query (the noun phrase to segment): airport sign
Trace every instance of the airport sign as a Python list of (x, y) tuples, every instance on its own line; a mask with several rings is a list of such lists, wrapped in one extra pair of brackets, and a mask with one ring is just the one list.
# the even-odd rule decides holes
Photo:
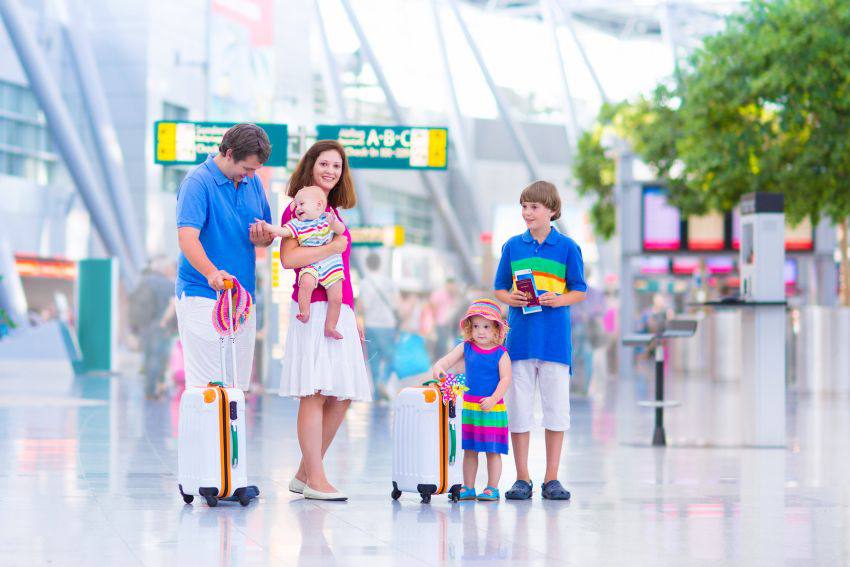
[(448, 148), (448, 129), (443, 127), (382, 126), (371, 125), (318, 125), (316, 137), (320, 140), (335, 140), (341, 143), (345, 149), (351, 167), (363, 169), (409, 169), (442, 170), (447, 168)]

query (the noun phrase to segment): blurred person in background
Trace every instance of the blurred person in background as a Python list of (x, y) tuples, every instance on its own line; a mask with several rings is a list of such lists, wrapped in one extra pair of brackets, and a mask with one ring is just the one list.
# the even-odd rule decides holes
[(393, 353), (397, 330), (398, 320), (395, 312), (396, 292), (393, 281), (381, 271), (381, 257), (372, 252), (365, 258), (366, 272), (361, 281), (357, 307), (364, 324), (370, 368), (373, 382), (375, 400), (389, 399), (387, 384), (393, 369)]
[(401, 291), (398, 306), (399, 330), (394, 347), (393, 358), (393, 369), (402, 386), (417, 384), (421, 383), (420, 376), (429, 373), (432, 359), (427, 344), (428, 333), (432, 330), (430, 311), (426, 295), (411, 291)]
[(129, 315), (132, 330), (140, 339), (143, 352), (143, 366), (145, 395), (147, 399), (154, 399), (159, 396), (163, 388), (166, 368), (169, 360), (172, 336), (168, 326), (173, 319), (173, 310), (175, 271), (175, 265), (169, 260), (161, 255), (151, 260), (150, 264), (144, 272), (140, 282), (130, 297)]
[[(605, 295), (597, 286), (588, 285), (584, 301), (577, 304), (571, 309), (572, 323), (572, 334), (574, 347), (573, 356), (573, 379), (571, 383), (571, 390), (581, 395), (588, 395), (593, 375), (595, 350), (603, 346), (607, 339), (603, 323), (603, 319), (605, 315)], [(590, 267), (585, 266), (585, 279), (590, 281), (592, 276)]]
[(435, 330), (435, 343), (433, 351), (435, 358), (455, 346), (455, 338), (457, 334), (457, 325), (453, 323), (460, 319), (457, 312), (462, 309), (461, 294), (458, 284), (453, 278), (449, 277), (444, 284), (430, 295), (430, 301), (433, 311)]

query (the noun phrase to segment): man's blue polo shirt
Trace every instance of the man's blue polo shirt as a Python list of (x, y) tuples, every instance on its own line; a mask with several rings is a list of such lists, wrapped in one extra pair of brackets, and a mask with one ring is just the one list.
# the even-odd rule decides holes
[[(209, 155), (205, 162), (194, 167), (186, 176), (179, 187), (177, 195), (177, 227), (193, 227), (200, 230), (200, 241), (210, 261), (219, 269), (224, 270), (237, 278), (240, 283), (251, 295), (255, 296), (255, 248), (249, 237), (249, 227), (257, 218), (271, 222), (270, 207), (259, 176), (245, 177), (239, 183), (237, 188), (232, 180), (228, 179), (214, 162), (214, 155)], [(195, 269), (181, 251), (179, 260), (176, 293), (179, 298), (182, 294), (216, 299), (216, 292), (209, 286), (205, 277)]]
[[(514, 285), (514, 273), (519, 270), (532, 269), (538, 293), (542, 294), (548, 290), (562, 295), (567, 291), (587, 291), (587, 286), (584, 279), (584, 268), (580, 247), (570, 238), (561, 234), (553, 227), (543, 243), (538, 243), (529, 232), (511, 238), (504, 244), (494, 283), (495, 290), (511, 290)], [(510, 328), (506, 343), (511, 360), (535, 359), (571, 365), (571, 327), (569, 307), (552, 308), (544, 306), (539, 313), (523, 314), (522, 308), (509, 307), (508, 322)]]

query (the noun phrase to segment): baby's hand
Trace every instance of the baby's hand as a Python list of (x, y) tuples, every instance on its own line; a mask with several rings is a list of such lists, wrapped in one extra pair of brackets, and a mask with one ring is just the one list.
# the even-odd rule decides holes
[(432, 376), (434, 380), (440, 380), (441, 375), (445, 374), (444, 370), (435, 365), (432, 370)]
[(482, 399), (479, 403), (480, 406), (483, 411), (488, 412), (495, 406), (497, 401), (491, 395)]

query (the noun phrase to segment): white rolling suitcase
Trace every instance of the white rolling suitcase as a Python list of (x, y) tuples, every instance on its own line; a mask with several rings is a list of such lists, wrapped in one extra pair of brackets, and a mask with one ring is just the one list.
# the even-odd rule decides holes
[(432, 495), (448, 493), (451, 501), (458, 501), (462, 480), (462, 467), (460, 455), (460, 407), (455, 407), (454, 401), (444, 405), (439, 387), (427, 383), (423, 387), (404, 388), (398, 395), (394, 404), (393, 427), (393, 484), (392, 499), (398, 499), (403, 492), (419, 493), (423, 503), (429, 503)]
[[(243, 506), (247, 506), (251, 500), (260, 494), (256, 486), (249, 486), (247, 482), (247, 468), (245, 401), (243, 391), (236, 387), (236, 355), (234, 329), (231, 310), (230, 342), (233, 368), (233, 387), (226, 387), (225, 338), (220, 336), (221, 378), (211, 377), (209, 385), (205, 387), (187, 387), (180, 400), (178, 440), (178, 480), (180, 493), (187, 504), (194, 500), (194, 495), (203, 496), (209, 506), (214, 507), (222, 500), (237, 501)], [(227, 298), (231, 302), (231, 290), (227, 288)]]

